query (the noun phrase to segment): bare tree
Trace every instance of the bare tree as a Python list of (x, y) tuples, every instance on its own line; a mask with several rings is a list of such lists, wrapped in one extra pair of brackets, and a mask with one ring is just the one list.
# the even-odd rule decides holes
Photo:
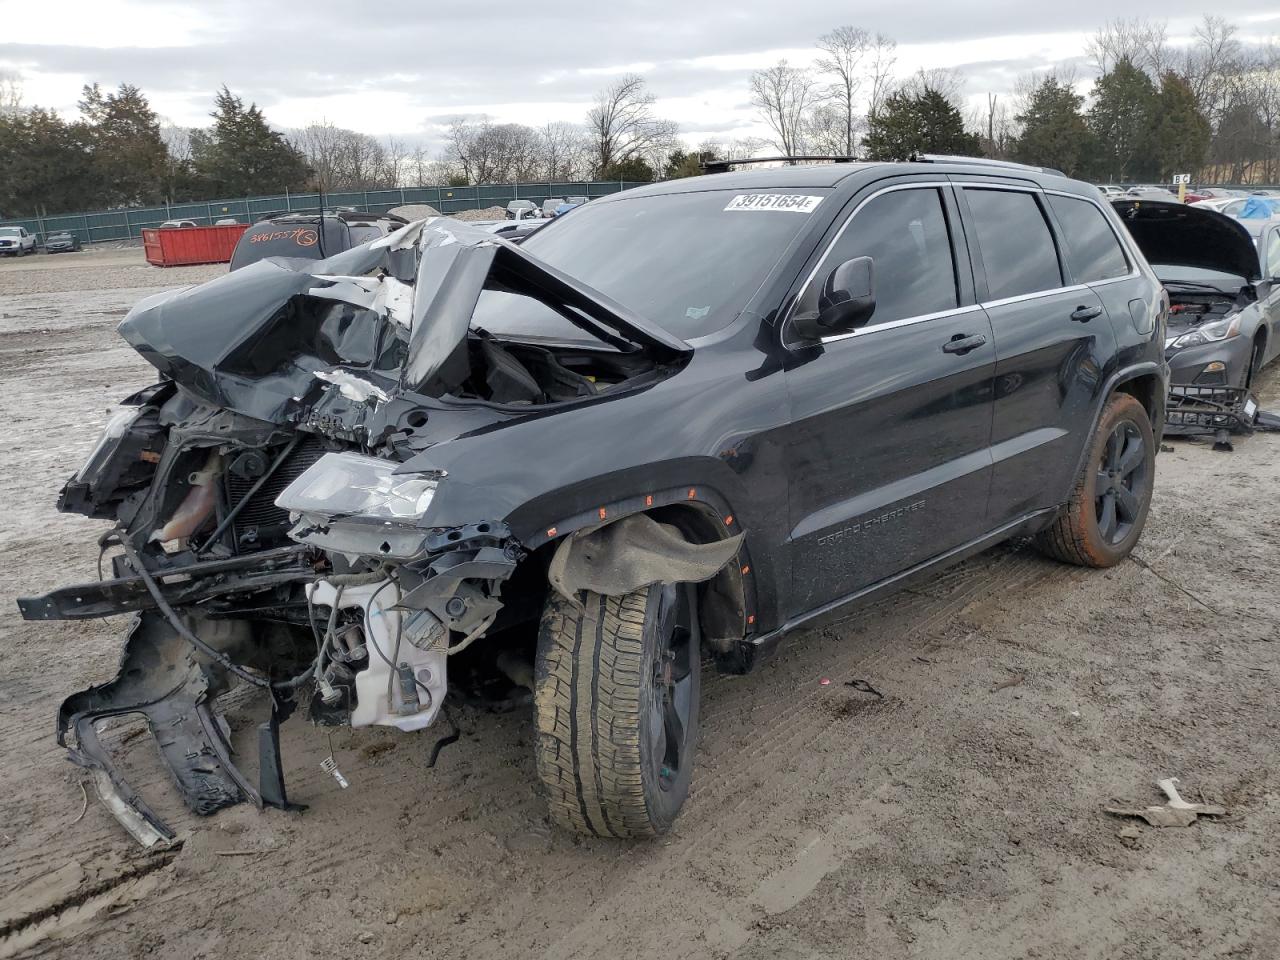
[(1189, 84), (1201, 110), (1216, 126), (1228, 101), (1234, 75), (1241, 72), (1242, 47), (1236, 37), (1237, 28), (1220, 17), (1206, 16), (1194, 32), (1194, 42), (1187, 48), (1179, 71)]
[[(818, 38), (817, 46), (821, 53), (816, 62), (817, 69), (830, 79), (827, 93), (829, 102), (822, 112), (827, 120), (818, 125), (818, 138), (826, 144), (821, 149), (847, 156), (854, 156), (856, 141), (858, 93), (863, 80), (862, 64), (872, 40), (866, 30), (844, 25)], [(843, 128), (843, 136), (832, 145), (830, 141), (832, 111)]]
[(754, 72), (750, 79), (752, 101), (762, 119), (774, 133), (773, 143), (786, 156), (793, 156), (802, 152), (805, 132), (811, 110), (819, 100), (818, 92), (813, 76), (805, 69), (792, 67), (783, 59), (772, 67)]
[(963, 112), (964, 104), (962, 93), (965, 78), (957, 69), (944, 67), (921, 68), (901, 84), (901, 91), (911, 96), (918, 96), (928, 92), (940, 94), (959, 110)]
[(986, 108), (971, 126), (978, 130), (986, 156), (996, 159), (1007, 159), (1012, 145), (1017, 133), (1018, 125), (1010, 111), (1008, 97), (1003, 98), (994, 93), (989, 93)]
[(1101, 73), (1107, 73), (1121, 60), (1125, 60), (1157, 77), (1171, 65), (1171, 54), (1167, 42), (1167, 27), (1164, 21), (1154, 21), (1143, 18), (1115, 18), (1099, 29), (1086, 45), (1086, 52)]
[(389, 167), (387, 148), (373, 137), (357, 131), (339, 127), (325, 119), (291, 132), (290, 141), (305, 157), (312, 170), (315, 186), (323, 192), (377, 189), (395, 186), (400, 158)]
[(655, 98), (648, 90), (642, 77), (631, 73), (598, 93), (594, 105), (587, 113), (587, 126), (592, 142), (596, 174), (600, 175), (613, 165), (651, 152), (657, 147), (669, 144), (676, 138), (677, 124), (657, 117), (653, 108)]
[(15, 72), (7, 70), (0, 70), (0, 116), (14, 115), (23, 111), (23, 88), (20, 75)]
[(180, 193), (183, 181), (191, 172), (193, 128), (181, 126), (166, 117), (161, 117), (159, 131), (166, 148), (164, 167), (164, 187), (166, 197), (172, 199)]
[(553, 121), (546, 124), (538, 131), (540, 178), (549, 181), (573, 181), (585, 178), (590, 162), (591, 149), (586, 131), (578, 125), (562, 121)]
[(728, 160), (749, 159), (767, 146), (766, 142), (757, 137), (735, 138), (722, 139), (713, 137), (703, 140), (698, 147), (698, 152), (704, 154), (710, 154), (719, 159)]
[(342, 152), (342, 142), (346, 132), (327, 120), (322, 120), (291, 132), (289, 139), (294, 148), (303, 154), (312, 170), (314, 185), (322, 191), (329, 192), (338, 188), (341, 176)]
[(387, 136), (382, 144), (383, 164), (383, 171), (381, 179), (385, 182), (386, 187), (391, 188), (403, 186), (408, 174), (412, 154), (407, 144), (402, 140), (393, 136)]
[(872, 39), (866, 56), (867, 64), (867, 81), (869, 85), (867, 104), (867, 115), (869, 119), (876, 117), (885, 100), (893, 91), (896, 60), (896, 41), (878, 32)]
[(449, 129), (446, 159), (455, 164), (470, 183), (497, 183), (534, 179), (538, 173), (539, 137), (533, 129), (521, 124), (494, 124), (488, 117), (477, 120), (462, 119), (454, 122)]
[(433, 157), (426, 147), (419, 146), (414, 148), (406, 163), (405, 186), (423, 187), (449, 184), (457, 176), (462, 176), (455, 164), (442, 157)]
[(809, 113), (805, 120), (803, 138), (806, 148), (817, 154), (836, 156), (850, 156), (848, 146), (851, 137), (855, 140), (862, 130), (864, 121), (861, 116), (855, 116), (851, 125), (841, 105), (829, 100), (824, 100), (816, 105)]

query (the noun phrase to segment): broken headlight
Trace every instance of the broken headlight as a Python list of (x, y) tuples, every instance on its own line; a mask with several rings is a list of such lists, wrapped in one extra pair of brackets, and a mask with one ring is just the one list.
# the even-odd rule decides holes
[(418, 475), (397, 475), (393, 472), (399, 464), (386, 460), (346, 452), (325, 454), (281, 492), (275, 502), (277, 506), (294, 514), (305, 514), (332, 519), (363, 519), (393, 523), (413, 523), (423, 516), (431, 503), (438, 481)]
[(127, 406), (119, 409), (109, 418), (93, 449), (80, 469), (75, 475), (74, 480), (85, 480), (101, 470), (110, 456), (115, 450), (120, 440), (134, 424), (143, 412), (143, 407)]
[(1166, 341), (1166, 348), (1181, 349), (1229, 339), (1238, 335), (1240, 326), (1240, 314), (1233, 317), (1209, 323), (1202, 324), (1193, 331), (1170, 339)]

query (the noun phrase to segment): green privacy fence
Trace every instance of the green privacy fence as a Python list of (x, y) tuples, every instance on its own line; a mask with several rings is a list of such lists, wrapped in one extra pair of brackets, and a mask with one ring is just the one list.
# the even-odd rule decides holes
[[(142, 228), (155, 227), (167, 219), (189, 219), (200, 225), (211, 225), (225, 218), (248, 224), (265, 214), (280, 211), (316, 211), (322, 203), (318, 193), (285, 193), (280, 195), (201, 202), (167, 204), (162, 206), (0, 220), (0, 226), (22, 226), (41, 237), (64, 230), (74, 233), (84, 242), (118, 241), (140, 237)], [(641, 184), (621, 181), (582, 182), (514, 183), (453, 187), (435, 186), (332, 193), (323, 194), (324, 208), (348, 207), (380, 213), (408, 204), (428, 204), (443, 213), (502, 206), (515, 199), (541, 201), (557, 197), (574, 196), (600, 197)]]

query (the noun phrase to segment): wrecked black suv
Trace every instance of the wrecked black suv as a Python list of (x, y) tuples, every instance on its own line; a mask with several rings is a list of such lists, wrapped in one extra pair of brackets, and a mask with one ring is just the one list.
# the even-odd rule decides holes
[[(652, 185), (596, 201), (515, 244), (449, 219), (424, 220), (322, 261), (264, 260), (194, 288), (143, 300), (119, 331), (160, 372), (160, 382), (130, 397), (60, 497), (59, 508), (112, 522), (100, 541), (112, 575), (19, 602), (27, 619), (88, 618), (135, 611), (117, 678), (66, 699), (56, 729), (124, 826), (147, 844), (172, 834), (120, 776), (95, 731), (115, 714), (143, 713), (188, 804), (202, 814), (242, 800), (287, 805), (277, 727), (295, 708), (316, 724), (385, 725), (412, 732), (449, 719), (449, 702), (489, 689), (515, 703), (531, 689), (537, 717), (536, 765), (556, 821), (578, 831), (626, 838), (669, 828), (690, 788), (703, 664), (747, 672), (787, 633), (840, 607), (910, 582), (1005, 538), (1031, 533), (1049, 554), (1080, 565), (1110, 566), (1130, 552), (1148, 515), (1166, 384), (1163, 290), (1094, 188), (1032, 168), (938, 161), (756, 169)], [(271, 713), (259, 728), (259, 777), (254, 785), (234, 766), (216, 698), (237, 682), (261, 688)]]

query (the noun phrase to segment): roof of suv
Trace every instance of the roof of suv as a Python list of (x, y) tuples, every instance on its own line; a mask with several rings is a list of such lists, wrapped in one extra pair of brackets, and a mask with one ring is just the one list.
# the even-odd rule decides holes
[(849, 178), (873, 173), (881, 177), (891, 173), (912, 174), (977, 174), (1030, 180), (1043, 185), (1083, 184), (1065, 177), (1058, 172), (1011, 164), (999, 164), (976, 158), (968, 163), (962, 158), (906, 162), (839, 162), (747, 169), (660, 182), (627, 190), (625, 196), (650, 195), (718, 189), (732, 190), (778, 188), (831, 188)]

